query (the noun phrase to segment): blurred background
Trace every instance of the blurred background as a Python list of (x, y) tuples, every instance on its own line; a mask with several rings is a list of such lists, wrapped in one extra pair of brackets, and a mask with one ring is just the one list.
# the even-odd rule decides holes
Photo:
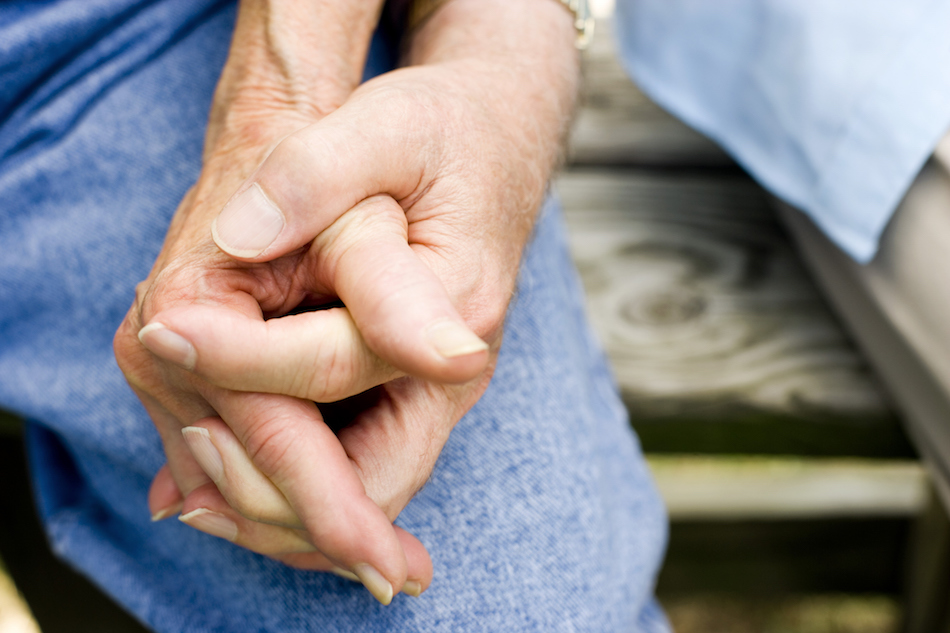
[(640, 92), (617, 62), (612, 34), (612, 0), (593, 2), (598, 19), (596, 36), (584, 59), (584, 97), (572, 138), (569, 160), (557, 184), (571, 229), (572, 251), (588, 294), (588, 310), (613, 365), (624, 400), (670, 512), (670, 544), (657, 589), (677, 632), (741, 632), (950, 631), (947, 609), (950, 597), (947, 517), (930, 478), (906, 432), (901, 413), (811, 277), (775, 214), (775, 202), (712, 142), (671, 117)]

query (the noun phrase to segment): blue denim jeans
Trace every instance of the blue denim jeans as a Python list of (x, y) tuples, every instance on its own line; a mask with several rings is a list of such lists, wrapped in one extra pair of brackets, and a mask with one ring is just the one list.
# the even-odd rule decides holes
[[(234, 20), (234, 6), (215, 0), (56, 0), (0, 4), (0, 405), (27, 418), (29, 452), (38, 501), (53, 549), (147, 625), (158, 631), (541, 631), (668, 631), (668, 626), (652, 595), (666, 536), (665, 516), (603, 356), (590, 333), (556, 202), (546, 204), (525, 258), (496, 374), (487, 392), (452, 434), (429, 482), (397, 520), (432, 552), (436, 580), (419, 600), (401, 596), (383, 608), (362, 588), (330, 574), (297, 571), (171, 520), (152, 525), (146, 506), (147, 486), (164, 459), (159, 438), (112, 358), (111, 339), (133, 299), (135, 284), (147, 275), (177, 204), (199, 173), (204, 127), (215, 83), (225, 58)], [(370, 66), (379, 67), (386, 59), (377, 49)]]

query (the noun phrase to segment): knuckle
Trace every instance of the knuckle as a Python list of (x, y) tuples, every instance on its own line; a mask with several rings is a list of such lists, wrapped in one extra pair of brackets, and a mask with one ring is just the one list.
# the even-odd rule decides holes
[(309, 165), (314, 163), (317, 152), (313, 144), (320, 142), (312, 134), (308, 134), (306, 129), (300, 132), (289, 135), (280, 142), (264, 163), (264, 168), (271, 167), (277, 169), (289, 165)]
[(260, 503), (260, 500), (243, 489), (235, 489), (231, 488), (228, 493), (227, 499), (232, 508), (242, 516), (249, 520), (262, 523), (273, 523), (278, 521), (283, 518), (270, 511), (270, 508)]
[(351, 321), (348, 325), (350, 331), (345, 336), (333, 337), (322, 344), (319, 350), (302, 361), (301, 366), (296, 373), (301, 384), (298, 395), (319, 402), (335, 402), (359, 393), (381, 381), (385, 371), (383, 361), (369, 351), (365, 346), (362, 335)]
[(301, 389), (306, 397), (321, 402), (333, 402), (344, 398), (348, 395), (345, 388), (352, 375), (353, 369), (342, 351), (334, 344), (320, 353), (313, 356), (296, 374), (300, 377)]
[(482, 286), (476, 293), (477, 299), (470, 304), (472, 307), (465, 311), (464, 315), (466, 322), (473, 331), (484, 340), (491, 342), (500, 337), (514, 293), (506, 288), (495, 285), (493, 286)]
[(228, 503), (238, 514), (247, 519), (253, 521), (262, 521), (261, 513), (254, 500), (241, 489), (229, 487), (225, 496)]
[(337, 264), (353, 252), (365, 256), (365, 249), (359, 248), (375, 238), (397, 235), (407, 240), (408, 234), (408, 221), (402, 207), (388, 194), (377, 194), (363, 200), (338, 218), (316, 238), (314, 245), (318, 248), (322, 264), (331, 266), (335, 269)]
[(151, 381), (147, 378), (151, 375), (149, 367), (153, 360), (151, 355), (140, 342), (137, 335), (140, 325), (132, 309), (127, 315), (113, 337), (113, 352), (118, 366), (131, 386), (142, 389), (148, 388)]
[(295, 425), (290, 421), (285, 419), (275, 411), (271, 410), (245, 431), (242, 441), (251, 460), (264, 474), (273, 477), (278, 473), (284, 472), (293, 467), (293, 461), (296, 457), (293, 447), (299, 444), (300, 435)]
[(139, 343), (136, 333), (138, 329), (130, 322), (133, 317), (128, 313), (113, 337), (113, 350), (121, 369), (126, 370), (122, 366), (135, 352)]

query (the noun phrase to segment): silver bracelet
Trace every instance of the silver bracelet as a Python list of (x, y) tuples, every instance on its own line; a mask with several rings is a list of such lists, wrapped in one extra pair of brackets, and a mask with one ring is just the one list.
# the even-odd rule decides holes
[(588, 0), (559, 0), (561, 4), (570, 10), (574, 16), (574, 26), (577, 33), (577, 37), (575, 43), (576, 48), (580, 50), (585, 50), (589, 45), (593, 36), (595, 23), (594, 18), (589, 7)]

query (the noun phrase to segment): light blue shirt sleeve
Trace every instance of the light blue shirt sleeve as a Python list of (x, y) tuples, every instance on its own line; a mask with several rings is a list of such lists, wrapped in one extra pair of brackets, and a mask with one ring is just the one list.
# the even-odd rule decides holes
[(770, 191), (809, 214), (831, 239), (861, 263), (872, 259), (881, 233), (912, 180), (950, 125), (950, 0), (617, 0), (616, 18), (622, 62), (638, 84), (653, 100), (717, 142)]

